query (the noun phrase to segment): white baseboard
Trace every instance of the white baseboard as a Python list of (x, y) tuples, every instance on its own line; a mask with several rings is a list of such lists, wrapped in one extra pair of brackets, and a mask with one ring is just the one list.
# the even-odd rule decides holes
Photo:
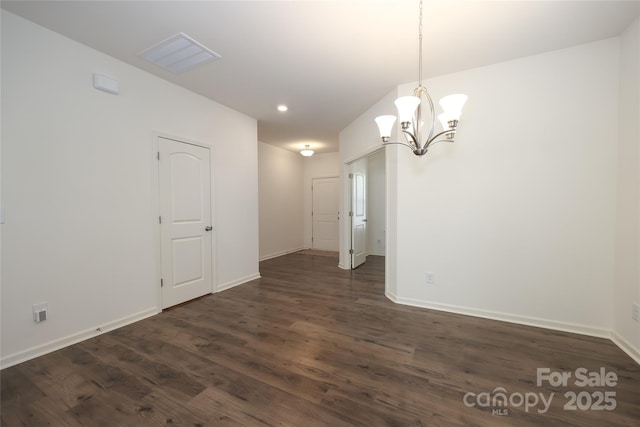
[(530, 317), (511, 314), (471, 308), (430, 302), (426, 301), (400, 297), (389, 291), (385, 291), (385, 295), (393, 302), (400, 304), (471, 316), (543, 328), (609, 339), (636, 362), (640, 365), (640, 349), (636, 348), (624, 338), (615, 332), (606, 329), (570, 323)]
[(307, 249), (309, 249), (305, 247), (298, 247), (300, 248), (291, 249), (283, 251), (281, 251), (260, 257), (259, 262), (267, 260), (278, 257), (296, 252)]
[(227, 283), (220, 285), (217, 286), (216, 292), (220, 292), (234, 287), (248, 282), (253, 280), (261, 278), (261, 276), (259, 272), (248, 276), (246, 276), (243, 278), (237, 279)]
[(97, 325), (89, 329), (58, 339), (3, 357), (0, 361), (0, 370), (49, 353), (94, 337), (104, 333), (150, 317), (161, 312), (158, 308), (154, 307), (113, 321), (106, 324)]
[[(58, 339), (3, 357), (0, 361), (0, 369), (4, 369), (69, 346), (94, 337), (104, 333), (136, 322), (160, 313), (159, 309), (154, 307), (104, 324), (98, 325), (89, 329)], [(255, 274), (218, 286), (217, 292), (225, 290), (256, 279), (260, 278), (260, 273)]]
[(640, 365), (640, 349), (635, 347), (624, 338), (612, 330), (610, 340), (615, 344), (634, 360), (634, 361)]
[(446, 304), (436, 303), (421, 300), (399, 297), (386, 290), (385, 295), (392, 301), (400, 304), (442, 311), (488, 319), (508, 322), (518, 324), (555, 330), (603, 338), (611, 338), (611, 331), (607, 329), (571, 323), (499, 312)]
[[(385, 295), (395, 303), (423, 308), (507, 322), (604, 338), (608, 338), (640, 365), (640, 349), (636, 348), (624, 338), (615, 332), (604, 329), (569, 323), (483, 310), (400, 297), (386, 290)], [(0, 369), (4, 369), (77, 343), (104, 333), (150, 317), (160, 312), (156, 307), (101, 325), (55, 340), (3, 357), (0, 361)], [(218, 286), (217, 293), (259, 278), (261, 274), (258, 273)]]
[(379, 256), (384, 256), (386, 255), (384, 251), (376, 251), (372, 250), (367, 253), (367, 257), (368, 255)]

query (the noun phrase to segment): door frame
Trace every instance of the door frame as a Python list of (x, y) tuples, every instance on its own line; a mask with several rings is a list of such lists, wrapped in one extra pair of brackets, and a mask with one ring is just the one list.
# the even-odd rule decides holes
[(159, 168), (158, 156), (159, 150), (159, 138), (168, 139), (180, 143), (188, 144), (205, 148), (209, 150), (210, 173), (210, 201), (211, 223), (213, 229), (211, 232), (211, 263), (212, 269), (211, 282), (211, 287), (212, 293), (216, 293), (218, 285), (217, 252), (217, 231), (215, 193), (216, 195), (215, 186), (215, 145), (206, 143), (187, 138), (173, 135), (159, 131), (152, 131), (152, 149), (150, 157), (154, 163), (152, 168), (153, 182), (153, 215), (151, 220), (153, 225), (154, 233), (154, 256), (155, 262), (154, 285), (156, 292), (156, 305), (157, 313), (162, 312), (162, 290), (161, 286), (162, 270), (161, 247), (161, 229), (159, 221), (160, 213), (160, 201)]
[(357, 178), (360, 174), (354, 170), (354, 164), (361, 162), (368, 162), (367, 158), (363, 157), (349, 164), (350, 198), (349, 214), (350, 224), (350, 242), (349, 257), (350, 261), (349, 265), (352, 270), (365, 263), (368, 253), (368, 225), (366, 225), (368, 213), (368, 170), (367, 170), (363, 176), (364, 181), (362, 190), (364, 193), (364, 211), (362, 216), (366, 217), (361, 220), (364, 230), (364, 234), (365, 243), (363, 248), (364, 254), (364, 261), (363, 261), (356, 265), (354, 261), (358, 256), (358, 252), (356, 252), (355, 232), (357, 212), (356, 198)]
[[(341, 213), (343, 209), (346, 214), (340, 215), (339, 246), (340, 250), (339, 255), (339, 263), (338, 267), (345, 270), (351, 270), (351, 256), (348, 251), (351, 247), (351, 220), (348, 214), (351, 205), (352, 197), (352, 190), (351, 181), (349, 178), (351, 163), (361, 159), (365, 159), (371, 155), (379, 151), (385, 151), (385, 190), (389, 186), (389, 163), (390, 161), (389, 150), (385, 150), (390, 146), (376, 146), (362, 152), (357, 155), (343, 160), (341, 166)], [(387, 195), (385, 210), (387, 210), (386, 219), (387, 224), (385, 229), (389, 230), (389, 199)], [(387, 266), (389, 251), (389, 247), (385, 243), (385, 266)], [(385, 288), (386, 290), (387, 277), (389, 268), (385, 268)]]

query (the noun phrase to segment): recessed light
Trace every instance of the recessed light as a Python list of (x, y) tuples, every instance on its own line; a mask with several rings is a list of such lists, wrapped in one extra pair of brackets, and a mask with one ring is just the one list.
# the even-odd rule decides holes
[(277, 110), (281, 112), (285, 112), (288, 111), (288, 107), (286, 105), (282, 104), (277, 106)]

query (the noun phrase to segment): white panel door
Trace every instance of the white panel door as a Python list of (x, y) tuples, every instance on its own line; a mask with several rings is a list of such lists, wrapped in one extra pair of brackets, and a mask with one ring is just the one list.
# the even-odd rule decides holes
[(209, 149), (160, 137), (158, 141), (159, 149), (159, 182), (160, 216), (162, 293), (162, 308), (166, 308), (213, 292), (212, 273), (211, 183), (211, 173)]
[(312, 248), (320, 250), (335, 251), (339, 250), (339, 189), (339, 178), (334, 177), (330, 178), (316, 178), (312, 180), (312, 217), (313, 221), (312, 228)]
[(367, 158), (356, 161), (350, 165), (351, 175), (350, 173), (351, 185), (351, 222), (352, 226), (351, 253), (351, 267), (354, 269), (366, 262), (367, 248), (367, 207), (366, 190)]

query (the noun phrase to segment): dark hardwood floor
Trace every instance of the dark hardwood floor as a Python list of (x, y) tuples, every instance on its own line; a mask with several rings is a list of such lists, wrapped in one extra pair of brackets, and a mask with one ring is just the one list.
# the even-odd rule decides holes
[[(262, 279), (199, 300), (148, 319), (1, 371), (1, 426), (215, 426), (219, 425), (262, 426), (636, 426), (640, 425), (640, 367), (608, 340), (398, 305), (384, 298), (384, 259), (371, 256), (365, 265), (354, 271), (339, 270), (333, 257), (293, 254), (261, 263)], [(616, 385), (580, 387), (576, 383), (576, 368), (599, 373), (600, 368), (618, 378)], [(537, 384), (536, 368), (549, 368), (553, 378), (557, 372), (572, 372), (567, 385)], [(506, 402), (492, 400), (501, 392), (506, 395)], [(590, 411), (591, 405), (616, 409)], [(548, 411), (540, 399), (549, 400), (553, 393)], [(577, 394), (572, 411), (571, 395)], [(527, 409), (521, 400), (531, 402)]]

